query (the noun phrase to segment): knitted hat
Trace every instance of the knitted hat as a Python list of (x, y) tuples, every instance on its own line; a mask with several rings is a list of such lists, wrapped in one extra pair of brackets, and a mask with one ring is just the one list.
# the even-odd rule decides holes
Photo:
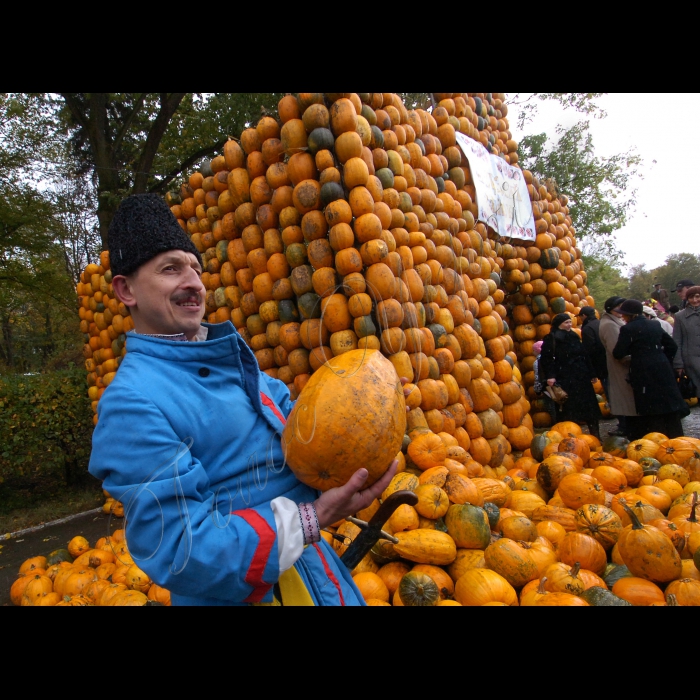
[(130, 196), (122, 201), (113, 218), (108, 235), (108, 245), (110, 253), (110, 262), (113, 275), (129, 275), (159, 254), (171, 250), (181, 250), (194, 254), (203, 268), (202, 257), (187, 234), (180, 226), (164, 200), (156, 194), (139, 194)]
[(551, 326), (556, 329), (565, 321), (569, 321), (572, 319), (568, 313), (559, 313), (552, 319)]
[(626, 299), (618, 296), (614, 296), (609, 298), (605, 301), (604, 308), (606, 312), (610, 312), (622, 304)]
[(654, 318), (657, 318), (657, 314), (656, 311), (652, 308), (648, 306), (644, 305), (643, 308), (643, 313)]
[(533, 352), (538, 353), (540, 353), (542, 348), (543, 342), (543, 340), (538, 340), (540, 341), (535, 342), (532, 347)]
[(643, 313), (643, 306), (641, 302), (637, 300), (633, 299), (628, 299), (622, 303), (619, 308), (619, 312), (625, 315), (634, 316), (639, 315)]

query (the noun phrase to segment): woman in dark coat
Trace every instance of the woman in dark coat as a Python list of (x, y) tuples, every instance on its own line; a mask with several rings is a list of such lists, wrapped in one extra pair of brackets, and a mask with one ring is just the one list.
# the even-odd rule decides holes
[(676, 342), (659, 325), (644, 318), (642, 302), (628, 298), (618, 309), (627, 323), (622, 328), (612, 355), (619, 360), (629, 357), (629, 381), (633, 390), (637, 416), (628, 418), (628, 432), (631, 440), (639, 439), (649, 432), (661, 432), (669, 438), (683, 437), (681, 418), (689, 414), (689, 410), (680, 393), (672, 367), (672, 362), (677, 350)]
[(568, 398), (558, 412), (557, 421), (585, 422), (591, 434), (599, 438), (599, 427), (600, 411), (592, 384), (597, 378), (589, 357), (578, 335), (571, 330), (572, 324), (571, 317), (565, 313), (556, 315), (552, 321), (552, 330), (544, 339), (541, 352), (540, 365), (542, 375), (549, 385), (557, 383), (567, 392)]

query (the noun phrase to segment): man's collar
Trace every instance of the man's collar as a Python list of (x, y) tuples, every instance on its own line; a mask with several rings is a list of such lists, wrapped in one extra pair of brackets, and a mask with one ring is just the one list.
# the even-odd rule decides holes
[[(183, 333), (175, 334), (162, 334), (140, 333), (136, 333), (139, 335), (173, 341), (183, 341), (187, 342), (188, 340), (187, 336)], [(199, 329), (190, 342), (198, 342), (207, 340), (208, 334), (208, 328), (200, 325)]]

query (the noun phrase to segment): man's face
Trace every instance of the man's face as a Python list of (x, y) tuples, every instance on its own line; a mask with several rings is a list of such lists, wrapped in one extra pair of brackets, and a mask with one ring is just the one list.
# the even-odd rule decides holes
[(130, 307), (136, 332), (167, 335), (183, 333), (191, 340), (199, 329), (204, 311), (205, 289), (201, 280), (202, 269), (195, 255), (179, 250), (171, 250), (158, 255), (143, 265), (133, 274), (123, 278), (130, 297), (121, 300)]
[(678, 294), (681, 299), (684, 300), (686, 299), (686, 294), (689, 287), (682, 287), (678, 290)]

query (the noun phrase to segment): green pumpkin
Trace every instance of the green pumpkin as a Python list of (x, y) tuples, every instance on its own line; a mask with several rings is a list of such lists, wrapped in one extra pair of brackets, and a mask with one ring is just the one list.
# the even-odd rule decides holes
[(418, 572), (409, 572), (402, 577), (398, 588), (399, 596), (404, 606), (435, 606), (439, 602), (440, 596), (438, 587), (434, 580), (426, 574)]
[(444, 518), (448, 533), (454, 540), (458, 548), (485, 549), (490, 542), (491, 534), (488, 516), (484, 509), (470, 504), (453, 504), (449, 508)]
[(320, 193), (321, 202), (324, 207), (336, 200), (344, 198), (344, 192), (343, 188), (340, 184), (333, 182), (327, 182), (322, 185)]
[(291, 300), (281, 300), (278, 305), (279, 313), (279, 319), (281, 323), (299, 322), (300, 316), (295, 303)]
[(580, 596), (579, 596), (592, 606), (632, 606), (632, 604), (614, 595), (610, 591), (598, 586), (594, 586), (584, 591)]
[(314, 155), (321, 150), (331, 150), (334, 146), (335, 140), (332, 133), (328, 128), (318, 127), (311, 132), (308, 137), (307, 144), (308, 148), (312, 155)]
[(67, 549), (58, 549), (51, 552), (47, 557), (47, 567), (62, 562), (65, 562), (73, 563), (73, 558)]
[(394, 173), (387, 167), (378, 169), (375, 174), (381, 183), (384, 189), (393, 188), (394, 184)]
[(608, 572), (607, 566), (604, 573), (603, 580), (611, 589), (618, 580), (624, 577), (632, 577), (633, 575), (631, 571), (624, 565), (612, 565), (615, 567)]
[(551, 247), (542, 251), (540, 256), (539, 263), (543, 269), (551, 269), (556, 268), (559, 262), (560, 256), (559, 248), (555, 247)]
[(363, 104), (362, 107), (361, 114), (368, 122), (371, 126), (375, 126), (377, 122), (376, 114), (374, 110), (367, 104)]
[(413, 203), (410, 195), (406, 192), (401, 192), (399, 196), (399, 210), (406, 214), (412, 211), (413, 207)]
[(564, 313), (566, 310), (566, 300), (562, 297), (555, 297), (550, 300), (550, 305), (552, 310), (555, 314)]
[(439, 343), (441, 338), (447, 335), (446, 329), (440, 324), (436, 323), (432, 323), (427, 327), (431, 332), (433, 336), (436, 347), (440, 347)]
[(313, 292), (307, 292), (298, 298), (298, 306), (301, 317), (305, 319), (321, 318), (321, 299), (319, 295)]
[(491, 530), (495, 530), (500, 518), (500, 511), (499, 507), (495, 504), (490, 502), (485, 502), (483, 508), (486, 512), (489, 524)]
[(216, 248), (216, 256), (218, 260), (221, 264), (228, 261), (228, 248), (229, 240), (222, 240), (217, 243)]
[(449, 179), (453, 181), (458, 190), (464, 187), (466, 181), (464, 172), (461, 167), (453, 167), (448, 170)]
[(166, 203), (171, 207), (177, 204), (181, 204), (182, 200), (180, 194), (174, 191), (168, 191), (165, 196)]
[(626, 458), (626, 448), (630, 441), (622, 436), (610, 436), (602, 443), (603, 451), (616, 457)]
[(543, 451), (552, 441), (543, 433), (539, 434), (534, 436), (530, 447), (531, 451), (532, 457), (538, 461), (543, 461)]
[(396, 560), (400, 559), (400, 555), (394, 551), (394, 547), (392, 543), (384, 539), (379, 539), (375, 544), (370, 551), (371, 558), (380, 566)]
[(644, 457), (639, 460), (639, 465), (643, 468), (644, 476), (655, 475), (662, 466), (661, 462), (652, 457)]
[(549, 307), (548, 306), (547, 298), (543, 295), (536, 295), (532, 297), (532, 310), (536, 317), (541, 314), (547, 313)]
[[(371, 127), (371, 132), (372, 136), (370, 146), (372, 149), (377, 148), (383, 148), (384, 144), (384, 137), (382, 132), (380, 128), (374, 123)], [(376, 114), (375, 117), (376, 120)]]
[(354, 330), (358, 337), (359, 338), (365, 337), (371, 335), (376, 335), (376, 327), (370, 315), (355, 318), (354, 325)]

